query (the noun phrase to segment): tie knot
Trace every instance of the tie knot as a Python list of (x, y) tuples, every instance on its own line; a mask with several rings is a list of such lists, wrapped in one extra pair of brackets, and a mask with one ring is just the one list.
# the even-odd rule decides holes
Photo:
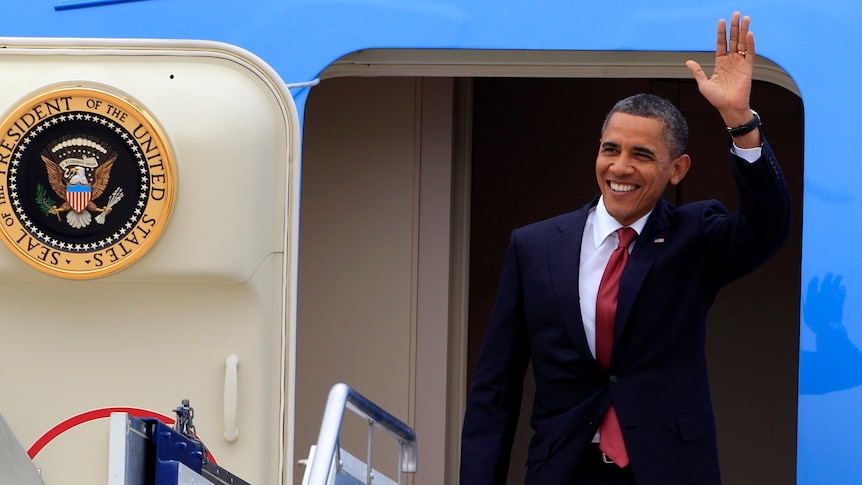
[(619, 239), (619, 243), (618, 247), (627, 248), (632, 241), (637, 235), (636, 231), (629, 227), (624, 227), (617, 230), (618, 235)]

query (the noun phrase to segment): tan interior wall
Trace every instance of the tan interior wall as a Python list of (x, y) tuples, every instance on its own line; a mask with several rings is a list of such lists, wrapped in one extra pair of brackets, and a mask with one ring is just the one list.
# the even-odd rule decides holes
[[(384, 80), (330, 80), (315, 88), (308, 101), (304, 131), (303, 165), (300, 219), (300, 254), (298, 288), (296, 391), (296, 456), (303, 456), (317, 438), (327, 394), (334, 384), (342, 381), (404, 421), (409, 414), (409, 382), (412, 314), (415, 152), (416, 83), (411, 79)], [(358, 432), (345, 435), (344, 447), (361, 457), (365, 439)], [(388, 102), (380, 105), (383, 92)]]
[[(316, 441), (327, 393), (332, 385), (342, 381), (414, 428), (420, 437), (420, 467), (413, 483), (432, 485), (443, 483), (445, 447), (449, 232), (452, 137), (452, 79), (344, 78), (325, 81), (313, 89), (306, 107), (300, 225), (300, 254), (298, 292), (295, 440), (298, 458), (306, 455), (309, 446)], [(365, 457), (368, 428), (348, 413), (342, 435), (343, 445), (354, 455)], [(397, 465), (392, 442), (382, 437), (375, 441), (374, 465), (392, 478)], [(295, 467), (295, 484), (300, 482), (302, 468)]]

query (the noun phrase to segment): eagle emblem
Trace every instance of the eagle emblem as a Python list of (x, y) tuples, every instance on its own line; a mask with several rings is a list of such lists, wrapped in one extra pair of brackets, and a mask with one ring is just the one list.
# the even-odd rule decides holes
[(66, 211), (66, 222), (72, 227), (78, 229), (88, 226), (92, 220), (92, 213), (97, 213), (96, 222), (103, 225), (112, 208), (123, 196), (121, 188), (117, 187), (103, 207), (98, 206), (93, 201), (99, 199), (108, 186), (112, 167), (118, 155), (110, 146), (93, 137), (76, 136), (64, 138), (54, 142), (41, 152), (40, 156), (46, 168), (49, 183), (55, 194), (64, 201), (58, 206), (46, 195), (46, 191), (37, 189), (37, 201), (46, 215), (53, 214), (60, 220), (60, 214)]

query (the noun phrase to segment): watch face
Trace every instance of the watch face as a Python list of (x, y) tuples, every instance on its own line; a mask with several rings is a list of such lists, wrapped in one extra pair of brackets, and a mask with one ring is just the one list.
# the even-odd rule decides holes
[(5, 244), (24, 261), (42, 271), (63, 278), (93, 278), (111, 274), (132, 264), (151, 248), (167, 226), (175, 196), (175, 171), (172, 152), (162, 131), (151, 116), (128, 97), (94, 86), (74, 86), (46, 90), (21, 102), (0, 124), (0, 226)]

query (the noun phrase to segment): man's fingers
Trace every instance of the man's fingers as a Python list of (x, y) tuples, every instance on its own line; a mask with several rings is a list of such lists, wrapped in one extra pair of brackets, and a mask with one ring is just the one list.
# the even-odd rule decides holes
[(717, 31), (716, 50), (717, 57), (733, 54), (743, 55), (752, 63), (755, 54), (754, 41), (753, 35), (750, 31), (750, 16), (742, 16), (738, 11), (733, 13), (730, 22), (729, 37), (727, 34), (727, 22), (723, 19), (719, 20)]
[(708, 80), (707, 76), (700, 65), (696, 61), (692, 60), (686, 61), (686, 65), (694, 77), (698, 84)]
[(754, 37), (753, 33), (749, 31), (746, 38), (746, 43), (748, 56), (746, 57), (753, 63), (756, 52)]
[(726, 55), (728, 51), (727, 48), (726, 25), (726, 21), (724, 19), (720, 19), (718, 23), (717, 29), (716, 52), (716, 56), (721, 56)]
[(730, 26), (729, 52), (736, 52), (742, 49), (739, 49), (740, 28), (740, 21), (739, 23), (740, 13), (738, 12), (734, 12), (731, 19)]
[(743, 51), (747, 50), (747, 43), (749, 30), (750, 20), (748, 16), (742, 18), (739, 29), (739, 40), (738, 49)]

